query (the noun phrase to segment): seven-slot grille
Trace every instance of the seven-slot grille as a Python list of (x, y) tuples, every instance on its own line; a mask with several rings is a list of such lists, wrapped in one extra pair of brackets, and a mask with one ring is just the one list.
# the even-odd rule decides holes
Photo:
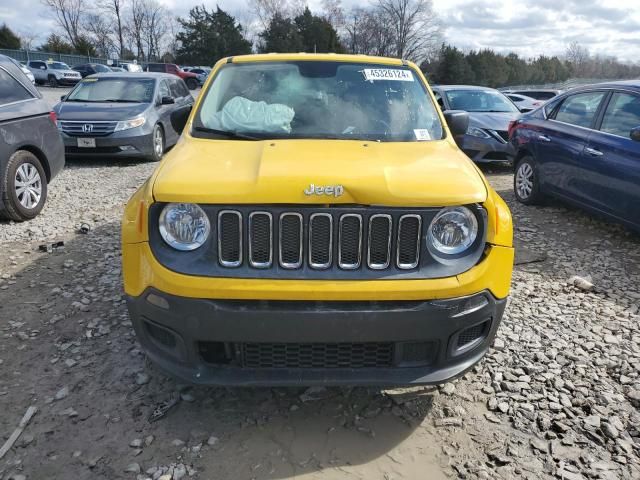
[(117, 124), (117, 121), (67, 121), (59, 120), (58, 124), (61, 131), (70, 136), (78, 136), (95, 137), (108, 135), (114, 132)]
[(222, 267), (239, 267), (244, 264), (243, 253), (246, 244), (249, 266), (255, 268), (271, 268), (275, 264), (284, 269), (293, 270), (302, 268), (305, 264), (314, 270), (323, 270), (336, 266), (344, 270), (354, 270), (364, 266), (374, 270), (382, 270), (394, 266), (403, 270), (415, 269), (419, 265), (422, 242), (422, 217), (417, 214), (405, 214), (396, 216), (380, 213), (365, 215), (357, 213), (315, 213), (305, 216), (297, 212), (283, 212), (275, 215), (266, 211), (254, 211), (247, 214), (245, 234), (243, 227), (245, 220), (242, 212), (235, 210), (222, 210), (217, 213), (217, 249), (219, 262)]

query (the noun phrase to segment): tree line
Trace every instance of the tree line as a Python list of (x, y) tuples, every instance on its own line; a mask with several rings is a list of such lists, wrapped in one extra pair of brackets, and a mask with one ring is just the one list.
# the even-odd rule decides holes
[(421, 64), (421, 68), (433, 83), (446, 84), (469, 84), (496, 87), (515, 85), (558, 83), (574, 78), (619, 79), (640, 77), (640, 65), (632, 65), (621, 63), (613, 57), (591, 55), (587, 49), (574, 42), (570, 44), (562, 57), (542, 55), (532, 59), (525, 59), (514, 53), (501, 54), (489, 49), (475, 50), (465, 52), (454, 46), (442, 44), (436, 55)]
[[(571, 43), (563, 56), (541, 55), (535, 58), (523, 58), (514, 53), (504, 54), (488, 49), (466, 51), (443, 42), (442, 25), (431, 0), (370, 0), (367, 5), (344, 10), (340, 0), (322, 0), (319, 11), (312, 12), (303, 0), (248, 0), (248, 8), (234, 16), (218, 7), (210, 10), (203, 5), (192, 8), (185, 17), (177, 18), (157, 0), (41, 0), (58, 27), (37, 49), (57, 53), (69, 53), (126, 60), (175, 62), (182, 64), (211, 65), (224, 56), (260, 52), (336, 52), (388, 56), (409, 59), (418, 63), (432, 82), (485, 85), (495, 87), (508, 85), (554, 83), (577, 77), (586, 78), (630, 78), (640, 76), (640, 66), (621, 63), (614, 58), (594, 55), (577, 43)], [(35, 38), (32, 33), (16, 33), (4, 24), (0, 29), (0, 48), (34, 48)]]

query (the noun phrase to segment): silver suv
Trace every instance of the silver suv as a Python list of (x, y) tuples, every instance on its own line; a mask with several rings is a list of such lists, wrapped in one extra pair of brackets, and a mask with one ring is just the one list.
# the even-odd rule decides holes
[(27, 68), (33, 73), (36, 84), (48, 84), (52, 87), (56, 87), (59, 85), (76, 85), (82, 78), (80, 73), (71, 69), (68, 65), (62, 62), (54, 61), (28, 61)]

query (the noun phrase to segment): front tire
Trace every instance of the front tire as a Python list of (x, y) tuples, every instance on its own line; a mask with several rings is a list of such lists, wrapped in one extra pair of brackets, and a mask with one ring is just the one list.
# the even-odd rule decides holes
[(539, 175), (535, 161), (531, 155), (526, 155), (515, 162), (514, 185), (514, 193), (517, 200), (521, 203), (528, 205), (540, 204), (543, 199), (540, 189)]
[(36, 156), (30, 152), (22, 150), (14, 153), (10, 158), (5, 171), (0, 180), (0, 217), (16, 221), (23, 221), (33, 219), (41, 212), (47, 197), (47, 179), (41, 163)]
[(190, 90), (195, 90), (198, 86), (198, 81), (193, 78), (188, 78), (185, 83)]
[(58, 82), (56, 77), (54, 76), (50, 76), (49, 79), (49, 86), (53, 88), (59, 87), (58, 86)]
[(153, 153), (149, 160), (157, 162), (161, 160), (163, 156), (165, 149), (165, 141), (164, 132), (160, 124), (156, 124), (153, 130), (152, 139), (152, 145)]

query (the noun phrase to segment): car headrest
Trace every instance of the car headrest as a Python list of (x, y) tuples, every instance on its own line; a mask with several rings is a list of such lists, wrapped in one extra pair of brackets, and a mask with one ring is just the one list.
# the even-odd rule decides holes
[(568, 107), (566, 112), (575, 115), (585, 115), (587, 112), (586, 104), (581, 102), (575, 102), (577, 103), (571, 103)]

